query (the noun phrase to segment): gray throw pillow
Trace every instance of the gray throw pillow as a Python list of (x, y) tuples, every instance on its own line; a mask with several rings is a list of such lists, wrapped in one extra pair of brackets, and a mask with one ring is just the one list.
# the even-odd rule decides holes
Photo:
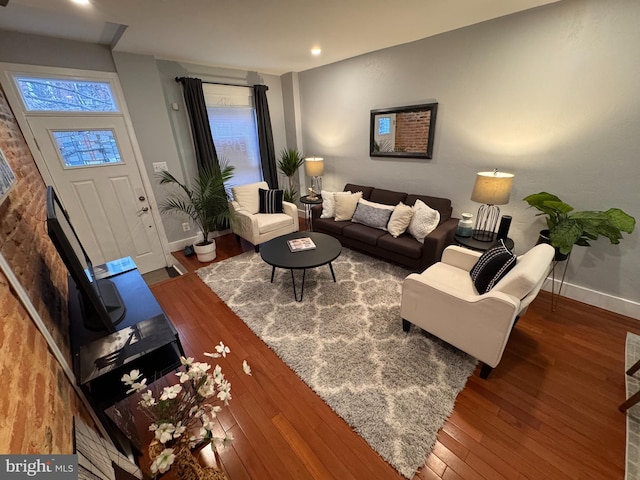
[(352, 222), (366, 225), (378, 229), (387, 230), (387, 224), (395, 207), (368, 201), (364, 199), (359, 199), (356, 209), (351, 220)]

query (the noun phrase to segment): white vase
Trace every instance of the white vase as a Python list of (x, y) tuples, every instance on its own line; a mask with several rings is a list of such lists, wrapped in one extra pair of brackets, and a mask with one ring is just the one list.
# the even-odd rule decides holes
[(461, 237), (469, 237), (472, 235), (473, 227), (472, 214), (468, 213), (461, 213), (462, 219), (460, 219), (457, 227), (456, 234)]
[(194, 250), (196, 254), (199, 261), (204, 263), (213, 261), (216, 257), (216, 245), (214, 240), (211, 240), (210, 243), (204, 244), (198, 244), (194, 245)]

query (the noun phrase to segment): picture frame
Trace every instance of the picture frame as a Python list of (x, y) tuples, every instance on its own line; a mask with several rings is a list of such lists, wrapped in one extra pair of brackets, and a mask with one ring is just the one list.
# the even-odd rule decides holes
[(371, 110), (370, 115), (370, 157), (386, 157), (409, 158), (431, 159), (433, 155), (433, 146), (434, 142), (436, 118), (438, 103), (425, 104), (400, 107)]
[(0, 204), (2, 204), (7, 197), (10, 190), (14, 187), (17, 182), (17, 179), (2, 149), (0, 149)]

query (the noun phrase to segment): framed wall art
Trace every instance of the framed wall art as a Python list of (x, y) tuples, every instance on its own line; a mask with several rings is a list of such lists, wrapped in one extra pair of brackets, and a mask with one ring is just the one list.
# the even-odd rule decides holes
[(5, 200), (8, 194), (11, 189), (16, 183), (16, 177), (7, 160), (1, 148), (0, 151), (0, 204)]
[(370, 157), (395, 157), (431, 159), (433, 154), (433, 147), (437, 107), (437, 103), (426, 104), (384, 109), (371, 110), (370, 129)]

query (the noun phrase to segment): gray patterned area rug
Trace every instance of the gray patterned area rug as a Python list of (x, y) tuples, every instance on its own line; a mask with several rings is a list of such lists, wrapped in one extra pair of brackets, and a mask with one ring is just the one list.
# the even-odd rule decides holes
[[(401, 268), (344, 248), (341, 255), (333, 263), (337, 283), (333, 282), (328, 265), (307, 271), (303, 302), (294, 301), (290, 271), (277, 269), (274, 283), (270, 283), (271, 267), (262, 261), (259, 254), (251, 252), (197, 270), (201, 279), (304, 381), (378, 453), (405, 477), (410, 478), (424, 463), (435, 443), (437, 433), (452, 411), (457, 396), (474, 370), (477, 363), (475, 359), (414, 327), (406, 335), (402, 330), (399, 312), (402, 281), (409, 272)], [(297, 271), (296, 278), (299, 287), (302, 273)]]
[[(627, 410), (626, 472), (625, 480), (636, 480), (640, 479), (640, 402)], [(625, 360), (625, 371), (635, 364), (640, 357), (640, 336), (627, 332)], [(625, 375), (626, 379), (626, 393), (628, 398), (636, 392), (640, 390), (640, 372), (636, 372), (633, 376)]]

